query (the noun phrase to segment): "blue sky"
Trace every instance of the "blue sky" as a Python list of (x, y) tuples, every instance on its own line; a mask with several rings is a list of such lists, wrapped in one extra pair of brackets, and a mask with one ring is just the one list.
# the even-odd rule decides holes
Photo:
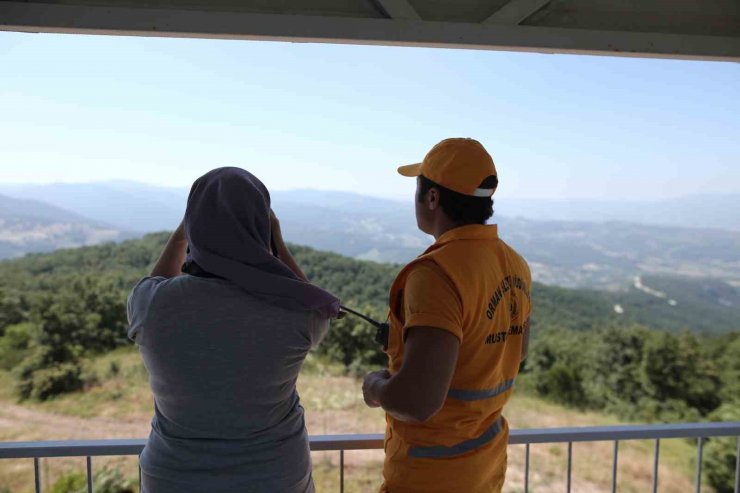
[(215, 166), (235, 165), (250, 169), (274, 189), (309, 188), (344, 190), (389, 197), (407, 196), (414, 185), (394, 174), (396, 165), (419, 161), (433, 144), (448, 136), (476, 137), (489, 149), (497, 165), (501, 181), (498, 197), (633, 199), (665, 198), (700, 192), (740, 192), (740, 64), (430, 49), (232, 41), (45, 35), (0, 32), (0, 182), (89, 181), (127, 179), (162, 185), (186, 186), (201, 173)]

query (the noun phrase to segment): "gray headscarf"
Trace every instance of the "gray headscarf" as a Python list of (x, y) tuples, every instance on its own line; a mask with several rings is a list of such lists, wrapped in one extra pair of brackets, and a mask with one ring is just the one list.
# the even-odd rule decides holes
[(262, 182), (250, 173), (240, 168), (225, 167), (212, 170), (195, 181), (189, 194), (185, 218), (185, 231), (189, 247), (188, 262), (194, 262), (204, 271), (232, 282), (251, 294), (275, 305), (298, 311), (318, 311), (326, 318), (336, 318), (339, 311), (339, 300), (327, 291), (300, 279), (280, 260), (271, 253), (270, 198), (269, 192)]

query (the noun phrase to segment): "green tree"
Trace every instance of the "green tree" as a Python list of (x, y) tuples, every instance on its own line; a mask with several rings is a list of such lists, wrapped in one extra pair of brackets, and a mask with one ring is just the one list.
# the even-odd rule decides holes
[[(125, 478), (119, 469), (106, 466), (95, 473), (93, 477), (93, 490), (97, 493), (134, 493), (135, 489), (133, 480)], [(87, 479), (84, 473), (73, 471), (69, 471), (60, 476), (51, 488), (51, 493), (83, 493), (87, 492)]]
[[(715, 438), (709, 439), (705, 449), (705, 468), (708, 480), (718, 493), (730, 493), (734, 492), (735, 470), (737, 455), (737, 437), (726, 438)], [(736, 395), (734, 400), (725, 403), (712, 414), (711, 418), (716, 421), (740, 421), (740, 395)]]
[(28, 355), (31, 342), (37, 336), (38, 328), (35, 324), (28, 322), (13, 325), (7, 326), (5, 330), (5, 334), (0, 338), (0, 369), (9, 370), (16, 366)]
[(25, 319), (23, 309), (25, 304), (23, 298), (19, 293), (13, 292), (0, 288), (0, 336), (3, 335), (8, 326), (20, 323)]
[(723, 400), (728, 402), (740, 399), (740, 331), (730, 337), (728, 343), (723, 346), (723, 350), (717, 359), (720, 369), (720, 379), (722, 388), (720, 394)]
[(97, 326), (98, 314), (85, 313), (80, 301), (73, 293), (64, 292), (56, 295), (47, 295), (42, 299), (35, 318), (39, 328), (34, 339), (30, 345), (30, 354), (24, 358), (16, 370), (17, 380), (17, 392), (22, 399), (32, 398), (44, 399), (63, 392), (80, 389), (82, 385), (79, 357), (83, 351), (80, 341), (79, 331), (88, 329), (90, 325)]
[[(366, 322), (352, 315), (348, 314), (345, 318), (332, 322), (327, 336), (318, 348), (318, 352), (335, 361), (340, 361), (350, 372), (358, 374), (370, 369), (376, 369), (387, 364), (387, 357), (375, 341), (376, 329)], [(379, 309), (369, 305), (361, 305), (356, 309), (374, 319), (380, 321), (386, 318)]]
[(663, 332), (652, 332), (645, 342), (642, 366), (642, 383), (650, 399), (662, 402), (671, 400), (684, 401), (687, 407), (696, 409), (701, 415), (705, 415), (718, 407), (722, 403), (719, 395), (720, 381), (716, 368), (700, 345), (700, 341), (693, 335), (686, 332), (678, 336)]
[(544, 331), (533, 341), (528, 360), (528, 368), (534, 387), (539, 394), (560, 403), (577, 407), (583, 407), (587, 406), (586, 394), (583, 386), (582, 365), (578, 364), (581, 358), (578, 352), (578, 347), (583, 348), (583, 338), (576, 332), (564, 330), (549, 329)]

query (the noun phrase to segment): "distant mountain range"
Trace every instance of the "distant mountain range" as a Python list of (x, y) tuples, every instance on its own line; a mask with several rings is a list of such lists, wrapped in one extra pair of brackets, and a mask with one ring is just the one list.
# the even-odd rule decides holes
[(90, 220), (102, 222), (124, 230), (141, 233), (173, 229), (184, 212), (184, 205), (188, 191), (183, 189), (151, 186), (134, 182), (112, 181), (97, 183), (57, 183), (46, 185), (0, 185), (0, 193), (16, 198), (37, 200), (73, 212)]
[(29, 252), (48, 252), (60, 248), (67, 248), (125, 239), (133, 236), (113, 227), (93, 221), (71, 212), (39, 201), (20, 199), (0, 195), (0, 259), (17, 257)]
[[(740, 287), (740, 231), (706, 228), (645, 225), (618, 221), (581, 221), (535, 220), (519, 217), (516, 211), (527, 211), (527, 204), (513, 204), (503, 201), (496, 204), (495, 222), (499, 224), (501, 237), (521, 252), (529, 261), (536, 279), (544, 283), (570, 287), (589, 287), (619, 289), (632, 285), (634, 276), (656, 274), (702, 278), (718, 278)], [(361, 259), (400, 263), (408, 261), (423, 251), (434, 240), (416, 229), (412, 202), (399, 202), (349, 193), (308, 190), (272, 192), (273, 206), (281, 221), (285, 236), (289, 241)], [(106, 182), (104, 183), (0, 186), (0, 192), (17, 197), (38, 199), (90, 219), (93, 223), (108, 224), (120, 231), (146, 232), (173, 229), (184, 213), (187, 190), (158, 187), (130, 182)], [(726, 196), (696, 208), (716, 219), (732, 208)], [(596, 212), (585, 210), (586, 204), (572, 207), (574, 213), (597, 216)], [(723, 209), (710, 213), (710, 206)]]
[(501, 200), (499, 210), (503, 216), (528, 218), (543, 220), (594, 222), (616, 221), (648, 225), (720, 229), (740, 231), (740, 194), (695, 194), (678, 198), (649, 201), (629, 201), (566, 199), (539, 199)]

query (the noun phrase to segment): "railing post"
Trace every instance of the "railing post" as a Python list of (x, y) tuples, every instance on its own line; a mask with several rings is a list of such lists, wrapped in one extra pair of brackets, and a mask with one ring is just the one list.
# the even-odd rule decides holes
[(658, 485), (659, 464), (660, 444), (660, 439), (656, 439), (655, 446), (654, 460), (653, 471), (653, 483), (652, 492), (657, 493)]
[(737, 439), (736, 461), (735, 480), (735, 489), (734, 493), (740, 493), (740, 436), (738, 436)]
[(340, 493), (344, 493), (344, 450), (340, 450)]
[(89, 493), (93, 493), (93, 487), (92, 464), (92, 460), (91, 456), (87, 456), (86, 458), (87, 480), (87, 492)]
[(612, 493), (616, 493), (617, 483), (618, 456), (619, 445), (619, 441), (615, 439), (613, 450), (613, 456), (612, 479), (612, 490), (611, 488)]
[(567, 475), (566, 492), (569, 493), (571, 492), (571, 487), (572, 465), (572, 450), (573, 442), (568, 442), (567, 465)]
[[(525, 462), (524, 485), (524, 493), (529, 493), (529, 479), (530, 457), (530, 445), (528, 442), (525, 446)], [(739, 443), (740, 445), (740, 438)]]
[(697, 444), (697, 457), (696, 480), (696, 493), (701, 493), (701, 486), (702, 464), (703, 452), (704, 438), (699, 436)]
[(41, 493), (40, 470), (39, 458), (35, 456), (34, 461), (34, 473), (35, 489), (36, 493)]

